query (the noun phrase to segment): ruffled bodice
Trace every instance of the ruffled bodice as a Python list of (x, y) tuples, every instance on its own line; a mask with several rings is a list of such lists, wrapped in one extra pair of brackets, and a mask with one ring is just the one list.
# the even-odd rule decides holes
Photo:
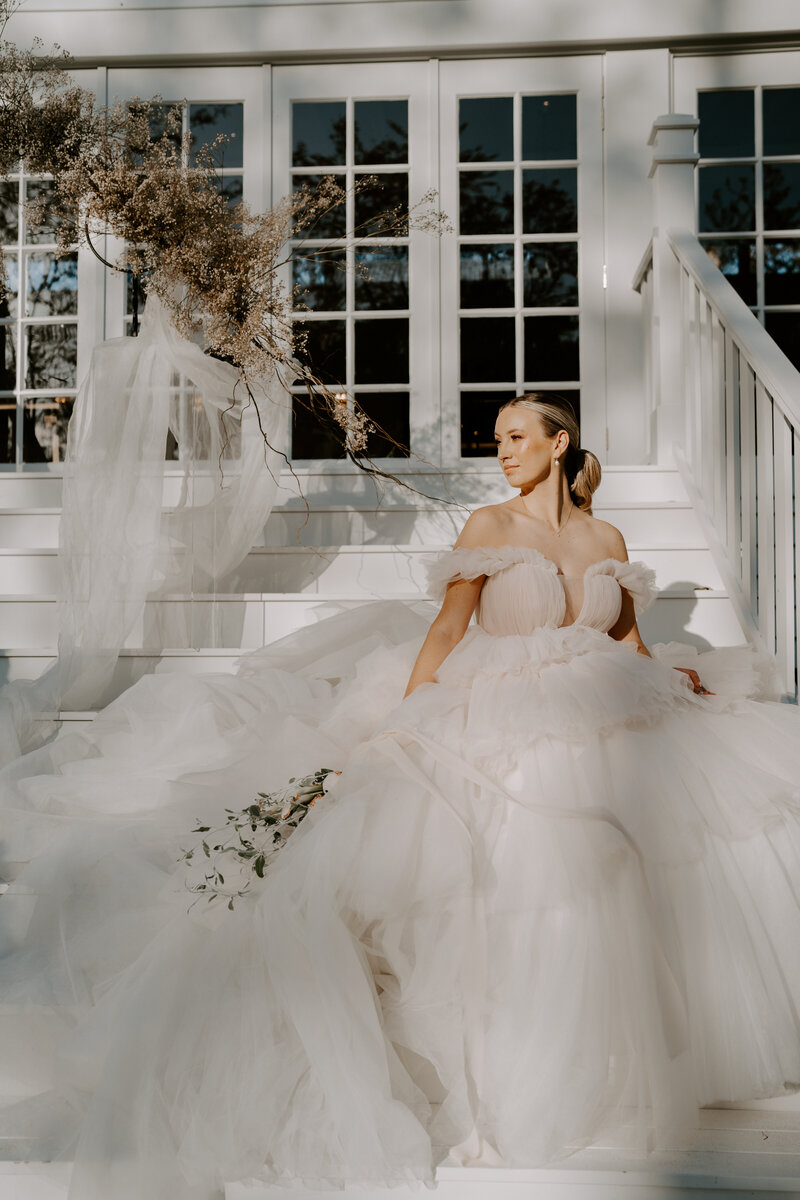
[(632, 596), (637, 614), (648, 607), (656, 597), (655, 573), (640, 562), (624, 562), (611, 558), (590, 565), (581, 578), (560, 574), (555, 563), (532, 547), (505, 545), (498, 547), (458, 547), (446, 553), (428, 567), (428, 580), (431, 593), (441, 599), (450, 580), (486, 577), (476, 611), (477, 622), (486, 632), (494, 635), (527, 634), (540, 627), (560, 627), (572, 624), (607, 632), (616, 624), (621, 611), (623, 587)]

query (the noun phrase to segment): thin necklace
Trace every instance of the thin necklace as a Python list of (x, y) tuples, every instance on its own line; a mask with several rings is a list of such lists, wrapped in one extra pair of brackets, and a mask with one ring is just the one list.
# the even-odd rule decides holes
[(563, 531), (568, 523), (575, 505), (573, 502), (571, 504), (568, 516), (559, 529), (555, 530), (549, 524), (546, 520), (529, 513), (520, 495), (520, 502), (527, 516), (532, 517), (542, 523), (547, 525), (553, 536), (560, 537)]

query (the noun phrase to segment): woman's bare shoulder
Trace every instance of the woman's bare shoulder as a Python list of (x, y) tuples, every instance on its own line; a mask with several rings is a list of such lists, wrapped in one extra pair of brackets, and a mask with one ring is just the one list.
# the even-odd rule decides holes
[(469, 548), (502, 544), (504, 531), (508, 525), (509, 517), (504, 503), (485, 505), (473, 511), (462, 529), (455, 546)]
[(591, 514), (585, 514), (587, 525), (597, 546), (598, 552), (602, 552), (605, 556), (623, 561), (628, 559), (627, 549), (623, 535), (617, 528), (610, 523), (600, 519)]

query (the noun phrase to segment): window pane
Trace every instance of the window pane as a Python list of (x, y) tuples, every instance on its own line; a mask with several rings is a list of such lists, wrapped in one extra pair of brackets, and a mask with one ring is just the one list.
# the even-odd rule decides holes
[(384, 435), (378, 431), (368, 434), (367, 445), (367, 453), (372, 457), (408, 457), (410, 437), (409, 412), (409, 396), (407, 392), (368, 394), (358, 392), (357, 397), (358, 402), (368, 417), (384, 430)]
[(0, 397), (0, 464), (6, 465), (15, 463), (16, 457), (15, 447), (16, 431), (16, 403), (13, 397)]
[(765, 303), (781, 305), (800, 304), (800, 241), (794, 240), (781, 241), (764, 239)]
[(746, 303), (751, 306), (757, 303), (756, 255), (755, 242), (749, 239), (726, 239), (716, 241), (704, 240), (703, 244), (711, 259)]
[(731, 165), (698, 167), (699, 205), (699, 231), (741, 231), (755, 229), (755, 178), (753, 165)]
[(354, 106), (354, 160), (356, 164), (404, 163), (408, 160), (408, 102), (404, 100), (376, 100), (372, 101), (355, 101)]
[(577, 159), (577, 120), (576, 99), (574, 95), (528, 96), (522, 98), (522, 156), (524, 160)]
[(226, 199), (228, 207), (235, 207), (243, 199), (243, 182), (241, 176), (227, 176), (218, 178), (217, 183), (218, 190)]
[[(405, 234), (407, 225), (405, 218), (408, 206), (408, 177), (406, 173), (378, 175), (378, 184), (355, 194), (355, 231), (360, 236), (378, 236), (389, 233), (393, 236)], [(397, 217), (389, 210), (402, 208), (403, 219), (400, 229), (388, 229)]]
[(45, 181), (38, 182), (28, 182), (26, 186), (26, 201), (28, 205), (36, 203), (36, 211), (41, 219), (35, 220), (26, 214), (26, 231), (25, 242), (30, 243), (51, 243), (55, 241), (57, 230), (61, 222), (52, 209), (50, 198), (52, 191), (52, 183)]
[[(307, 238), (340, 238), (346, 236), (346, 206), (344, 202), (336, 206), (320, 213), (313, 224), (303, 227), (299, 232), (300, 236)], [(318, 175), (293, 176), (293, 190), (297, 191), (306, 184), (312, 191), (324, 176)], [(346, 176), (337, 174), (334, 179), (341, 188), (345, 188)]]
[[(138, 279), (138, 293), (137, 300), (139, 317), (141, 318), (146, 304), (147, 292), (147, 279), (146, 275), (140, 275)], [(129, 269), (126, 273), (126, 314), (133, 314), (134, 293), (133, 278), (132, 272)]]
[(698, 114), (700, 121), (698, 136), (698, 149), (702, 157), (720, 158), (752, 156), (755, 152), (754, 94), (752, 90), (719, 90), (698, 93)]
[(229, 140), (213, 150), (213, 160), (218, 167), (239, 168), (243, 167), (243, 104), (189, 104), (189, 126), (191, 138), (190, 165), (196, 165), (198, 154), (203, 146), (210, 146), (218, 135), (225, 134)]
[(525, 368), (525, 380), (530, 383), (540, 380), (577, 380), (579, 376), (579, 320), (577, 316), (542, 316), (525, 318)]
[(402, 383), (409, 381), (409, 323), (407, 318), (381, 320), (355, 320), (355, 380), (357, 384)]
[(78, 260), (76, 254), (56, 259), (52, 254), (39, 253), (27, 256), (26, 316), (54, 316), (77, 313)]
[(345, 257), (343, 252), (321, 252), (317, 254), (293, 259), (293, 283), (295, 291), (294, 308), (305, 307), (316, 310), (334, 311), (344, 309), (346, 292)]
[(17, 242), (18, 236), (18, 223), (19, 207), (18, 203), (19, 187), (17, 181), (0, 181), (0, 244), (13, 244)]
[(514, 248), (512, 244), (462, 244), (460, 252), (460, 307), (486, 308), (499, 307), (513, 307), (515, 299), (514, 274)]
[(27, 354), (26, 387), (32, 389), (57, 388), (73, 388), (76, 382), (77, 340), (77, 327), (73, 325), (67, 326), (48, 325), (44, 326), (31, 326), (27, 328)]
[(800, 163), (788, 164), (764, 164), (764, 224), (766, 229), (787, 229), (800, 227)]
[(292, 162), (294, 166), (345, 165), (346, 133), (346, 102), (332, 102), (295, 102), (292, 107), (293, 145), (293, 157)]
[(523, 170), (523, 233), (560, 233), (577, 232), (577, 168)]
[(494, 428), (500, 406), (507, 401), (513, 399), (515, 395), (513, 390), (506, 391), (461, 392), (461, 456), (496, 457), (497, 452), (494, 440)]
[(325, 458), (342, 459), (346, 457), (343, 431), (329, 419), (323, 422), (309, 407), (309, 401), (304, 397), (293, 397), (292, 408), (292, 422), (291, 453), (293, 458)]
[(460, 161), (513, 161), (513, 101), (511, 97), (493, 98), (461, 99), (459, 105)]
[(355, 306), (356, 310), (381, 309), (407, 309), (409, 305), (408, 262), (408, 248), (404, 246), (381, 246), (372, 251), (358, 251), (355, 256)]
[(465, 234), (506, 234), (514, 232), (514, 208), (513, 171), (462, 171), (460, 175), (460, 233)]
[(0, 325), (0, 391), (15, 391), (16, 387), (16, 325)]
[(4, 293), (0, 301), (0, 317), (16, 317), (18, 313), (19, 275), (18, 260), (16, 256), (4, 256), (4, 266), (5, 274)]
[(763, 131), (764, 155), (779, 155), (800, 154), (800, 88), (766, 88), (763, 92)]
[(315, 377), (325, 384), (344, 384), (346, 377), (346, 357), (345, 322), (340, 320), (296, 322), (297, 329), (306, 331), (307, 338), (305, 347), (300, 351), (295, 351), (300, 359), (308, 364)]
[(767, 331), (790, 360), (796, 368), (800, 369), (800, 313), (789, 313), (767, 312), (765, 316), (765, 326)]
[(460, 322), (460, 356), (462, 381), (480, 383), (515, 379), (515, 321), (513, 317), (462, 318)]
[(531, 307), (578, 306), (578, 247), (576, 242), (561, 243), (528, 243), (523, 246), (523, 258), (524, 306)]
[(37, 399), (25, 402), (23, 430), (24, 458), (26, 462), (39, 461), (59, 463), (64, 461), (67, 439), (67, 429), (74, 405), (72, 398), (55, 397), (44, 399)]

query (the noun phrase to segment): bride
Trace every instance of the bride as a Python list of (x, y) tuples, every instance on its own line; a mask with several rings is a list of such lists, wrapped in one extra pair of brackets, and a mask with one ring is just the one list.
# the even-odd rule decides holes
[[(800, 720), (794, 708), (747, 698), (758, 688), (757, 662), (748, 651), (714, 651), (687, 661), (650, 657), (635, 618), (654, 598), (653, 571), (628, 559), (620, 532), (590, 514), (600, 464), (582, 448), (570, 404), (533, 395), (503, 405), (495, 428), (499, 463), (518, 495), (472, 513), (455, 545), (429, 569), (442, 606), (432, 624), (414, 603), (382, 602), (330, 618), (243, 659), (237, 677), (147, 676), (100, 714), (88, 732), (60, 738), (3, 773), (7, 857), (29, 861), (3, 898), (2, 1028), (9, 1093), (28, 1097), (7, 1109), (6, 1121), (28, 1121), (30, 1157), (74, 1156), (72, 1200), (212, 1200), (226, 1181), (253, 1179), (324, 1186), (433, 1182), (438, 1163), (539, 1165), (610, 1136), (643, 1151), (694, 1126), (699, 1106), (780, 1094), (800, 1087), (800, 790)], [(235, 908), (190, 905), (180, 857), (195, 819), (220, 825), (225, 811), (324, 763), (343, 772), (254, 889)]]

